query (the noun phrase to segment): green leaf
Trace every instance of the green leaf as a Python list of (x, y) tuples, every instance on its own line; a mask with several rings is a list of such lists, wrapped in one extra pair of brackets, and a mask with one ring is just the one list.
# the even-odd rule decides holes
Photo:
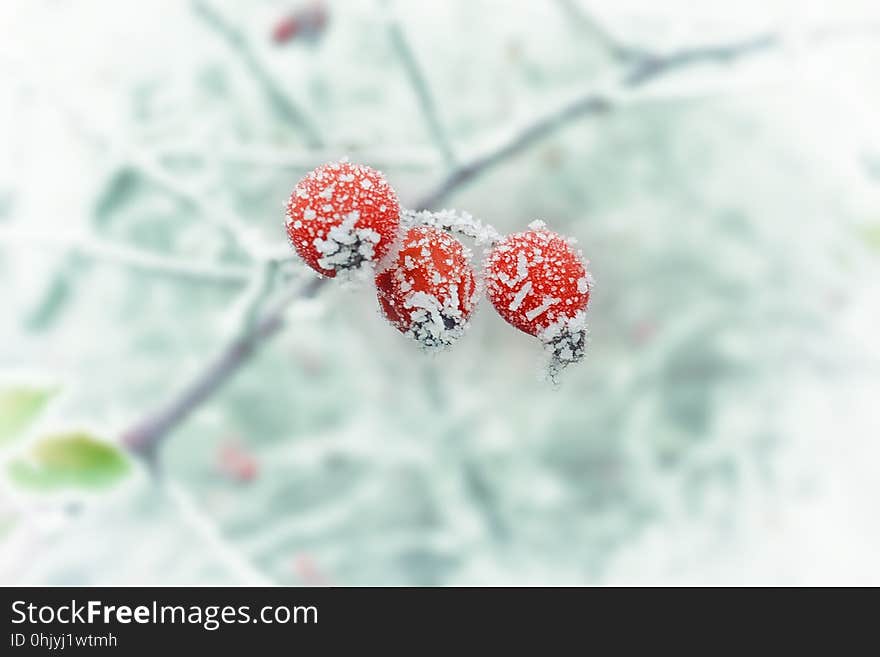
[(115, 446), (84, 433), (68, 433), (45, 438), (37, 444), (30, 458), (17, 460), (9, 464), (9, 475), (12, 481), (23, 487), (40, 490), (54, 490), (72, 488), (83, 488), (90, 489), (105, 488), (117, 482), (130, 471), (129, 459)]
[(53, 389), (32, 387), (13, 387), (11, 388), (0, 389), (0, 445), (4, 444), (17, 436), (39, 415), (55, 392)]
[(869, 247), (880, 252), (880, 224), (873, 224), (871, 225), (863, 226), (860, 230), (862, 239)]

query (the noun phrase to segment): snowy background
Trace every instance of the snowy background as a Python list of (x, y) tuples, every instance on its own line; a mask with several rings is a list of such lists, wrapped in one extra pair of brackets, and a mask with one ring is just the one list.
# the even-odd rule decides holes
[[(0, 399), (0, 582), (7, 584), (580, 584), (585, 583), (880, 584), (880, 340), (880, 10), (874, 0), (804, 1), (462, 0), (210, 1), (6, 0), (0, 8)], [(593, 339), (585, 362), (566, 371), (558, 389), (538, 380), (542, 349), (482, 304), (467, 336), (450, 352), (428, 358), (383, 321), (370, 287), (327, 285), (284, 306), (284, 325), (218, 388), (162, 432), (158, 482), (140, 458), (124, 454), (124, 438), (162, 413), (227, 347), (311, 277), (288, 250), (282, 206), (296, 181), (313, 166), (343, 156), (382, 169), (408, 208), (430, 198), (512, 232), (539, 218), (578, 240), (597, 282), (588, 312)], [(476, 163), (478, 174), (433, 199), (439, 184)], [(600, 109), (564, 111), (589, 93), (602, 98)], [(46, 449), (46, 441), (73, 432), (85, 437)], [(272, 38), (287, 24), (290, 39)]]

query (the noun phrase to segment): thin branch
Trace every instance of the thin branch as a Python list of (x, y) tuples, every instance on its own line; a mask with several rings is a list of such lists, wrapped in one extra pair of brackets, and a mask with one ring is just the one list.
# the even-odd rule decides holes
[(280, 118), (303, 132), (309, 147), (321, 147), (325, 143), (317, 128), (309, 117), (285, 91), (283, 86), (276, 81), (257, 55), (241, 31), (233, 25), (205, 0), (193, 0), (192, 5), (195, 15), (223, 39), (234, 53), (238, 56), (242, 63), (258, 84), (269, 102), (270, 106)]
[(456, 166), (457, 160), (451, 140), (440, 118), (436, 102), (423, 72), (397, 18), (391, 16), (388, 20), (388, 28), (389, 39), (395, 52), (405, 69), (407, 77), (419, 103), (422, 114), (433, 139), (437, 147), (448, 167), (452, 168)]
[(440, 161), (431, 150), (403, 148), (384, 148), (376, 149), (353, 145), (330, 146), (317, 150), (292, 150), (288, 147), (277, 147), (269, 145), (225, 145), (214, 146), (206, 152), (189, 147), (175, 145), (161, 149), (157, 154), (160, 161), (167, 162), (206, 163), (237, 166), (260, 167), (309, 171), (324, 163), (347, 156), (353, 160), (366, 163), (375, 168), (400, 170), (423, 171), (436, 169)]
[(256, 586), (268, 586), (274, 582), (261, 572), (226, 541), (211, 519), (202, 512), (190, 494), (182, 486), (166, 480), (161, 483), (165, 494), (172, 503), (188, 527), (194, 531), (205, 543), (210, 549), (210, 553), (223, 563), (226, 567), (242, 584)]
[(152, 154), (135, 150), (129, 152), (127, 160), (149, 180), (207, 221), (225, 229), (245, 253), (252, 258), (259, 259), (258, 255), (261, 248), (251, 236), (251, 232), (238, 217), (224, 206), (210, 200), (209, 196), (194, 189), (166, 170)]
[(236, 286), (243, 286), (249, 279), (251, 268), (231, 265), (202, 264), (160, 254), (133, 247), (104, 240), (95, 236), (82, 236), (43, 231), (2, 228), (0, 232), (0, 244), (4, 244), (37, 248), (60, 248), (96, 260), (116, 264), (150, 274), (205, 283)]
[[(493, 145), (460, 165), (434, 187), (421, 197), (415, 206), (415, 210), (434, 209), (460, 188), (488, 170), (520, 153), (549, 134), (579, 118), (606, 113), (619, 101), (612, 93), (590, 91), (567, 101), (539, 116), (515, 132), (500, 143)], [(624, 90), (635, 88), (668, 74), (704, 63), (729, 63), (739, 58), (766, 50), (779, 44), (778, 38), (773, 35), (763, 34), (752, 38), (723, 45), (683, 49), (664, 55), (648, 56), (629, 66), (619, 86)]]
[(305, 286), (290, 290), (275, 306), (256, 321), (251, 329), (236, 337), (165, 406), (149, 414), (123, 433), (121, 441), (128, 449), (155, 465), (158, 447), (171, 431), (220, 388), (256, 351), (260, 345), (275, 335), (283, 327), (285, 314), (290, 304), (296, 300), (314, 296), (327, 279), (311, 279)]
[(648, 52), (625, 44), (614, 36), (585, 9), (581, 5), (577, 0), (556, 0), (558, 4), (569, 19), (581, 32), (585, 33), (599, 45), (611, 58), (621, 62), (629, 62), (647, 56)]
[(154, 156), (110, 132), (93, 120), (90, 114), (81, 111), (60, 95), (49, 84), (38, 84), (34, 79), (21, 77), (20, 71), (26, 69), (10, 60), (4, 60), (4, 67), (26, 87), (41, 96), (75, 125), (78, 131), (102, 148), (116, 154), (124, 163), (128, 164), (160, 189), (195, 211), (200, 217), (222, 229), (241, 248), (254, 258), (259, 248), (254, 244), (246, 227), (235, 215), (218, 204), (208, 201), (203, 195), (192, 189), (165, 170)]
[(539, 117), (501, 143), (491, 147), (457, 168), (416, 203), (415, 207), (417, 211), (437, 208), (454, 192), (467, 183), (496, 165), (512, 157), (573, 119), (588, 115), (607, 112), (611, 107), (611, 103), (606, 97), (590, 93), (567, 103)]
[(629, 86), (637, 86), (669, 72), (700, 64), (728, 64), (743, 57), (768, 50), (781, 45), (781, 41), (778, 35), (767, 32), (745, 39), (726, 44), (684, 48), (665, 54), (650, 55), (638, 61), (624, 79), (624, 83)]

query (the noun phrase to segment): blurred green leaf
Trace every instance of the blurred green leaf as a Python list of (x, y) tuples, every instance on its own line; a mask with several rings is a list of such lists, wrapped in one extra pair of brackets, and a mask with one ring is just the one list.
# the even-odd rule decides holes
[(55, 391), (48, 388), (24, 387), (13, 387), (0, 390), (0, 445), (10, 441), (22, 432), (36, 417), (43, 409)]
[(130, 471), (130, 464), (126, 456), (116, 447), (85, 433), (68, 433), (45, 438), (37, 444), (30, 458), (17, 460), (10, 464), (9, 474), (12, 481), (26, 488), (42, 490), (54, 490), (66, 488), (104, 488), (117, 482)]
[(880, 224), (874, 224), (870, 225), (864, 226), (860, 229), (862, 240), (870, 247), (876, 251), (880, 251)]

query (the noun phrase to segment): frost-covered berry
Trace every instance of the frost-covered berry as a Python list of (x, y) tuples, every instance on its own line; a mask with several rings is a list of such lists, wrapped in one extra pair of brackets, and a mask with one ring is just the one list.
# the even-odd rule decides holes
[(312, 268), (327, 277), (333, 277), (341, 270), (357, 269), (365, 262), (377, 262), (388, 252), (395, 241), (399, 226), (399, 203), (396, 195), (381, 173), (367, 166), (341, 161), (320, 166), (300, 180), (290, 197), (287, 206), (287, 230), (290, 241), (301, 258)]
[(586, 347), (587, 331), (584, 312), (589, 301), (592, 279), (579, 252), (574, 249), (570, 241), (547, 229), (545, 223), (536, 221), (529, 225), (530, 230), (510, 235), (499, 241), (487, 254), (485, 273), (487, 295), (498, 313), (508, 322), (517, 328), (540, 339), (551, 354), (551, 379), (561, 368), (582, 358)]
[(428, 348), (443, 348), (455, 342), (463, 333), (476, 302), (476, 287), (474, 273), (469, 261), (469, 254), (458, 240), (439, 229), (427, 226), (417, 226), (408, 230), (398, 251), (387, 266), (376, 275), (377, 296), (384, 315), (398, 330)]

